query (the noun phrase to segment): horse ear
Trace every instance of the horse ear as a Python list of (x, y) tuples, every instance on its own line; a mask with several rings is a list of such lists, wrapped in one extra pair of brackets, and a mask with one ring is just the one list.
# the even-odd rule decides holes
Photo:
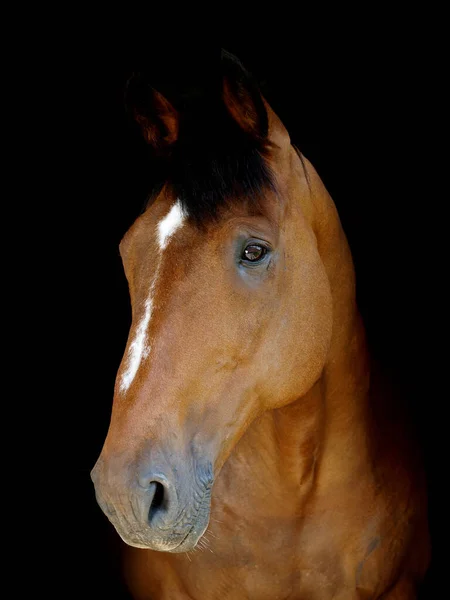
[(160, 93), (149, 85), (145, 78), (140, 76), (133, 76), (128, 82), (125, 96), (127, 108), (133, 117), (140, 126), (145, 139), (155, 150), (160, 151), (166, 150), (178, 139), (179, 121), (179, 116), (177, 111), (167, 99)]
[(225, 105), (229, 113), (238, 125), (249, 135), (260, 140), (264, 140), (267, 136), (268, 132), (268, 121), (267, 112), (258, 86), (256, 82), (250, 75), (237, 58), (224, 50), (222, 50), (222, 62), (224, 66), (223, 87), (223, 97)]

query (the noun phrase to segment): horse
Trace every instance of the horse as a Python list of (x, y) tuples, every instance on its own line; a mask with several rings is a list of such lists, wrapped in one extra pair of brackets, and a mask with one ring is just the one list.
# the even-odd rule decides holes
[(407, 412), (372, 359), (363, 321), (357, 306), (352, 255), (334, 203), (314, 167), (292, 142), (285, 126), (264, 97), (254, 78), (236, 57), (223, 50), (215, 83), (178, 105), (137, 74), (128, 81), (127, 104), (154, 157), (161, 180), (142, 211), (120, 242), (120, 253), (129, 289), (133, 315), (128, 340), (115, 384), (110, 424), (101, 453), (91, 473), (98, 503), (124, 542), (123, 570), (130, 592), (136, 600), (202, 599), (409, 600), (415, 598), (430, 561), (426, 484), (418, 446), (408, 427)]

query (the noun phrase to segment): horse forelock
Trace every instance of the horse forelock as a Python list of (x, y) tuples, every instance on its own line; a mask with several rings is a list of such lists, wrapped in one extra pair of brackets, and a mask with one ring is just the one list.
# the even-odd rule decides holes
[(235, 128), (230, 120), (229, 127), (230, 131), (224, 126), (215, 137), (210, 134), (202, 135), (201, 131), (192, 131), (192, 135), (187, 134), (177, 142), (172, 154), (159, 169), (161, 176), (151, 192), (145, 208), (152, 204), (162, 187), (166, 187), (177, 200), (185, 216), (198, 225), (203, 225), (217, 219), (223, 209), (239, 203), (248, 202), (253, 209), (260, 211), (263, 200), (267, 193), (276, 191), (275, 178), (268, 161), (270, 146), (263, 141), (253, 140)]

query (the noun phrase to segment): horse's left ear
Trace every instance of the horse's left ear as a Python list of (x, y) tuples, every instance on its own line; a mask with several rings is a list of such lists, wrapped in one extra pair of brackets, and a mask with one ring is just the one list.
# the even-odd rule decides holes
[(257, 84), (237, 58), (224, 50), (222, 50), (222, 62), (224, 71), (223, 80), (223, 97), (225, 105), (229, 113), (242, 130), (252, 137), (258, 139), (263, 140), (267, 137), (268, 131), (268, 119), (265, 105)]

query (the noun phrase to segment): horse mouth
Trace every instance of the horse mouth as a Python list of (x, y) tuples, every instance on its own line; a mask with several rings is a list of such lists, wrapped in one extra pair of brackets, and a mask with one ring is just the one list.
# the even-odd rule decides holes
[(204, 512), (198, 514), (196, 519), (179, 545), (169, 551), (173, 553), (181, 553), (190, 551), (194, 549), (208, 527), (210, 510), (208, 505), (208, 509)]

